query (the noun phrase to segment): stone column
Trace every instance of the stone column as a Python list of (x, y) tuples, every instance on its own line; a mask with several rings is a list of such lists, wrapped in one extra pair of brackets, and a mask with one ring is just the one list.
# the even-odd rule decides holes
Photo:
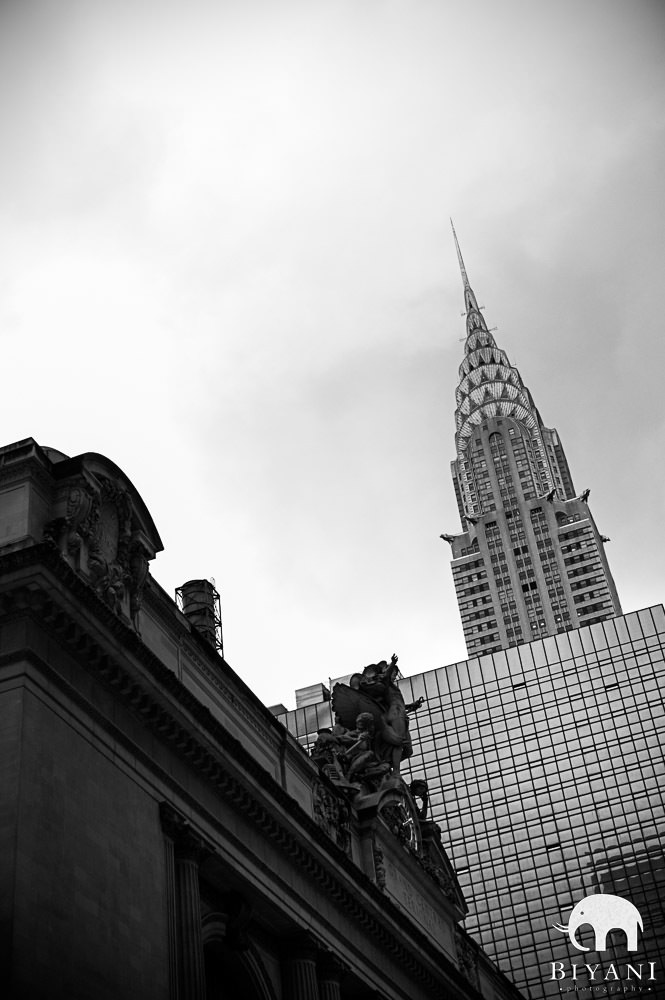
[(202, 840), (191, 833), (176, 843), (174, 852), (177, 898), (177, 907), (180, 947), (179, 961), (180, 983), (180, 995), (183, 1000), (205, 1000), (205, 980), (199, 883), (199, 867), (209, 852), (204, 845)]
[(318, 984), (316, 959), (317, 955), (315, 946), (305, 938), (296, 937), (286, 941), (284, 947), (284, 956), (282, 964), (283, 993), (285, 1000), (320, 1000)]
[(173, 859), (175, 879), (175, 910), (178, 988), (178, 1000), (205, 1000), (205, 979), (199, 882), (199, 868), (203, 861), (212, 853), (212, 849), (192, 828), (186, 820), (166, 803), (162, 803), (159, 809), (165, 834), (173, 844)]
[(342, 968), (334, 958), (327, 956), (321, 962), (319, 968), (319, 994), (320, 1000), (341, 1000), (341, 979), (343, 972)]
[(179, 979), (178, 968), (178, 936), (176, 906), (176, 887), (173, 839), (165, 832), (164, 842), (165, 846), (165, 866), (168, 944), (169, 990), (169, 1000), (179, 1000), (179, 994), (178, 983)]

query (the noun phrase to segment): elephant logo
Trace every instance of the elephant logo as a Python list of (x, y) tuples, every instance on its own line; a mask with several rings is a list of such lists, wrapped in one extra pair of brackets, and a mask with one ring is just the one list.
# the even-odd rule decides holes
[(572, 911), (568, 925), (553, 924), (555, 929), (568, 934), (572, 944), (577, 950), (590, 951), (576, 940), (576, 932), (581, 926), (589, 924), (593, 929), (595, 937), (595, 950), (599, 952), (606, 950), (608, 932), (614, 929), (622, 930), (626, 934), (628, 951), (637, 951), (637, 928), (643, 929), (641, 915), (635, 906), (627, 900), (612, 894), (589, 894), (578, 902)]

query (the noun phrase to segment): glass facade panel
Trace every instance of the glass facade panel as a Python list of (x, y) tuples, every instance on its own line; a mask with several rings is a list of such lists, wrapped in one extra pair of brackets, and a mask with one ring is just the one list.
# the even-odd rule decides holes
[(533, 668), (534, 664), (533, 652), (530, 644), (517, 647), (519, 654), (521, 664), (523, 670), (527, 670)]
[(645, 610), (638, 612), (638, 616), (643, 635), (644, 637), (649, 636), (654, 634), (656, 630), (654, 621), (649, 609), (645, 609)]
[[(473, 688), (483, 682), (483, 673), (481, 670), (480, 661), (473, 659), (468, 661), (468, 670), (470, 683)], [(486, 669), (485, 673), (487, 673)]]
[(555, 636), (547, 637), (543, 640), (543, 645), (545, 656), (545, 661), (548, 663), (558, 663), (560, 660), (560, 656)]
[[(454, 745), (443, 731), (437, 736), (438, 757), (425, 760), (416, 741), (414, 756), (404, 765), (405, 777), (426, 776), (431, 790), (446, 787), (432, 811), (458, 874), (470, 911), (465, 923), (468, 930), (530, 1000), (561, 996), (561, 982), (551, 980), (551, 962), (594, 964), (656, 962), (661, 971), (660, 982), (648, 983), (653, 1000), (665, 998), (665, 931), (661, 897), (665, 890), (664, 816), (665, 752), (665, 707), (655, 670), (665, 670), (665, 617), (659, 607), (513, 648), (497, 656), (497, 686), (477, 685), (477, 672), (471, 668), (473, 691), (467, 677), (444, 697), (463, 749), (463, 766), (447, 769), (444, 762)], [(577, 951), (553, 923), (565, 925), (573, 906), (586, 895), (600, 891), (628, 898), (640, 911), (644, 925), (636, 952), (627, 953), (625, 940), (619, 932), (605, 953)], [(420, 734), (426, 733), (434, 706), (430, 700), (412, 719)], [(490, 725), (478, 728), (478, 714), (486, 703)], [(455, 665), (442, 669), (459, 673)]]
[(658, 605), (651, 608), (646, 609), (650, 614), (653, 620), (655, 629), (658, 635), (662, 634), (665, 630), (665, 609), (662, 605)]
[(570, 642), (572, 654), (574, 656), (578, 656), (583, 652), (579, 630), (577, 630), (567, 633)]
[(441, 668), (436, 671), (437, 681), (440, 693), (444, 698), (448, 691), (448, 672), (445, 668)]
[(593, 654), (595, 650), (591, 628), (591, 627), (579, 629), (579, 633), (582, 647), (582, 652), (586, 654)]
[[(492, 665), (493, 669), (491, 675), (493, 677), (499, 678), (504, 677), (509, 673), (509, 660), (507, 654), (508, 651), (498, 651), (492, 655)], [(486, 670), (486, 677), (490, 677), (490, 672)]]
[[(432, 675), (426, 674), (428, 675), (419, 675), (411, 679), (410, 691), (405, 694), (405, 700), (407, 703), (415, 701), (422, 696), (423, 697), (428, 697), (428, 689), (427, 678)], [(435, 686), (433, 691), (437, 691), (437, 687)]]
[(639, 614), (626, 616), (626, 624), (630, 638), (635, 642), (639, 642), (643, 637)]
[(461, 661), (456, 664), (460, 689), (464, 690), (468, 690), (470, 686), (469, 676), (468, 661)]
[(625, 616), (620, 618), (615, 619), (614, 624), (617, 634), (619, 644), (628, 643), (630, 642), (630, 637), (626, 623)]
[(556, 636), (556, 640), (558, 652), (558, 657), (559, 661), (564, 661), (569, 658), (572, 658), (572, 651), (569, 637), (569, 633), (562, 633)]

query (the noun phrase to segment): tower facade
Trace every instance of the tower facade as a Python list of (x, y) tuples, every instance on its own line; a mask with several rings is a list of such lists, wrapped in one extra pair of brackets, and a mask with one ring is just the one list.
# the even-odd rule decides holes
[(469, 656), (488, 653), (621, 615), (620, 603), (604, 550), (605, 537), (599, 533), (588, 505), (589, 489), (577, 497), (566, 458), (557, 430), (545, 426), (520, 373), (497, 343), (488, 327), (468, 278), (457, 237), (453, 230), (463, 283), (466, 318), (466, 342), (456, 395), (456, 458), (450, 465), (463, 530), (460, 534), (441, 536), (452, 545), (452, 571)]

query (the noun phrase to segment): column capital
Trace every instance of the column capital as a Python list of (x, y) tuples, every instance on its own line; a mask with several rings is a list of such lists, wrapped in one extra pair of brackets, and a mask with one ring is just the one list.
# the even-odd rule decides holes
[(331, 953), (327, 952), (320, 954), (317, 967), (320, 1000), (341, 1000), (341, 990), (342, 980), (348, 969), (344, 963)]
[(291, 1000), (320, 1000), (317, 973), (317, 946), (315, 941), (309, 934), (296, 932), (283, 940), (282, 970), (284, 995)]
[(174, 846), (174, 856), (176, 862), (191, 861), (199, 865), (215, 852), (214, 846), (201, 835), (196, 832), (189, 821), (168, 802), (164, 801), (159, 804), (161, 825), (164, 832), (172, 841)]
[(318, 956), (318, 967), (321, 980), (339, 980), (346, 972), (350, 971), (349, 967), (340, 957), (328, 950), (324, 950), (320, 948)]
[(297, 930), (287, 935), (283, 940), (283, 944), (287, 952), (288, 957), (295, 956), (304, 958), (312, 961), (316, 961), (320, 952), (320, 947), (319, 943), (314, 936), (306, 931)]

